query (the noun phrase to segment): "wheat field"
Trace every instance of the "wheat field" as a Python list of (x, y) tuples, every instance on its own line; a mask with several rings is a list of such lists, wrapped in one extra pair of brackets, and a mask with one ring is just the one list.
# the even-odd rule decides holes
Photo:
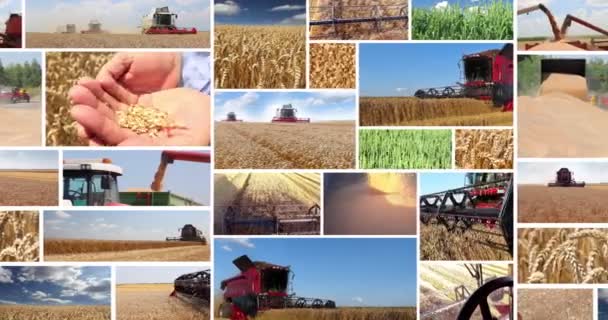
[(310, 77), (309, 79), (311, 88), (355, 88), (356, 84), (356, 47), (354, 44), (318, 43), (310, 43)]
[(123, 320), (201, 320), (210, 319), (208, 308), (196, 308), (176, 297), (169, 296), (173, 290), (173, 284), (118, 284), (116, 287), (116, 320)]
[[(522, 319), (541, 319), (562, 320), (585, 319), (593, 319), (594, 310), (593, 303), (594, 298), (592, 289), (553, 289), (518, 289), (518, 313)], [(599, 319), (603, 319), (600, 315)]]
[(518, 277), (520, 283), (608, 283), (608, 272), (606, 268), (608, 261), (608, 229), (536, 228), (520, 228), (518, 243)]
[(47, 320), (64, 320), (68, 319), (73, 320), (111, 320), (111, 307), (108, 305), (93, 306), (83, 305), (58, 306), (42, 305), (0, 305), (0, 315), (2, 320), (38, 320), (42, 319)]
[(500, 108), (495, 107), (490, 103), (479, 100), (463, 98), (449, 99), (422, 99), (411, 97), (361, 97), (359, 105), (360, 126), (422, 126), (426, 125), (433, 126), (512, 126), (513, 112), (502, 112)]
[(84, 253), (107, 252), (138, 250), (155, 249), (179, 247), (192, 246), (202, 246), (201, 242), (175, 241), (149, 241), (143, 240), (139, 241), (135, 240), (103, 240), (81, 239), (44, 239), (44, 248), (45, 254), (73, 254)]
[(39, 225), (38, 212), (34, 211), (5, 211), (0, 213), (0, 245), (0, 261), (21, 262), (31, 262), (39, 260)]
[(456, 130), (456, 167), (467, 169), (509, 169), (513, 167), (513, 131), (510, 129), (502, 130)]
[(82, 77), (90, 77), (94, 78), (103, 65), (111, 59), (113, 53), (95, 52), (48, 52), (46, 55), (46, 145), (51, 146), (80, 146), (85, 145), (78, 138), (74, 121), (70, 114), (71, 104), (68, 97), (68, 92), (73, 85)]
[(259, 320), (344, 320), (378, 320), (382, 319), (399, 320), (412, 320), (416, 319), (416, 307), (401, 307), (387, 308), (380, 307), (376, 308), (372, 307), (348, 307), (346, 308), (339, 308), (331, 310), (295, 309), (290, 309), (272, 310), (261, 313), (256, 319)]
[(470, 229), (463, 231), (448, 231), (443, 225), (433, 224), (421, 224), (420, 229), (420, 258), (423, 260), (472, 260), (479, 261), (483, 260), (490, 261), (511, 260), (506, 241), (499, 226), (491, 229), (481, 224), (473, 225)]
[(215, 40), (214, 44), (215, 52), (215, 84), (217, 88), (238, 88), (242, 89), (263, 88), (306, 88), (306, 30), (304, 26), (248, 26), (222, 25), (215, 27)]

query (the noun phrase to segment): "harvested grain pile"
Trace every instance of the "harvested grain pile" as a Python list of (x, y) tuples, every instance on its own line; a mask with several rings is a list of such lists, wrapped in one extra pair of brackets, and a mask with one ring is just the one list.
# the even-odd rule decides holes
[(69, 112), (71, 107), (68, 96), (68, 92), (78, 79), (86, 76), (91, 77), (95, 77), (100, 68), (112, 57), (113, 53), (91, 52), (47, 52), (46, 58), (46, 145), (53, 146), (74, 146), (85, 145), (78, 139), (74, 122)]
[(167, 112), (152, 108), (145, 107), (141, 105), (133, 105), (124, 110), (117, 111), (116, 114), (118, 120), (118, 124), (123, 128), (129, 129), (138, 134), (146, 134), (152, 137), (158, 137), (160, 133), (168, 128), (185, 127), (178, 125), (172, 120)]
[(215, 59), (214, 63), (215, 77), (216, 88), (306, 88), (306, 29), (302, 26), (249, 26), (223, 25), (215, 27)]
[(503, 130), (456, 130), (456, 167), (470, 169), (509, 169), (513, 167), (513, 132), (509, 129)]
[(608, 229), (546, 229), (538, 228), (536, 229), (519, 229), (518, 250), (518, 275), (520, 283), (608, 283), (608, 272), (605, 268), (608, 264)]
[(567, 43), (565, 42), (546, 42), (537, 45), (529, 49), (529, 51), (585, 51), (585, 50)]
[(553, 289), (518, 289), (518, 314), (520, 314), (522, 319), (542, 319), (561, 320), (584, 319), (593, 319), (593, 289)]
[(38, 261), (39, 257), (39, 227), (38, 212), (6, 211), (0, 213), (0, 245), (0, 261), (16, 261), (25, 262)]
[[(360, 100), (360, 125), (365, 126), (417, 125), (432, 124), (435, 122), (446, 125), (455, 125), (459, 123), (463, 125), (472, 125), (468, 122), (474, 122), (478, 123), (483, 120), (486, 115), (498, 113), (503, 114), (499, 108), (495, 108), (491, 104), (479, 100), (462, 98), (456, 99), (422, 99), (407, 97), (362, 97)], [(505, 118), (512, 118), (512, 113), (503, 113), (507, 116), (499, 116), (501, 122), (505, 122)]]
[(555, 93), (564, 93), (578, 98), (584, 101), (588, 99), (588, 88), (586, 79), (584, 77), (576, 75), (555, 73), (551, 73), (543, 82), (539, 90), (539, 96), (543, 96)]
[(355, 63), (356, 48), (354, 44), (334, 44), (328, 43), (318, 44), (314, 43), (310, 45), (310, 86), (313, 88), (355, 88), (356, 76), (356, 61)]

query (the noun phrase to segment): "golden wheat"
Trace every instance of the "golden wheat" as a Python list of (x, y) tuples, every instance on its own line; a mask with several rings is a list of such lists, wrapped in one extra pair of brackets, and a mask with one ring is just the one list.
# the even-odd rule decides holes
[(306, 29), (302, 26), (247, 26), (224, 25), (215, 27), (215, 84), (217, 88), (306, 88), (306, 56), (305, 39)]
[(608, 261), (608, 229), (542, 229), (519, 229), (518, 250), (518, 274), (520, 283), (608, 283), (608, 272), (606, 268)]
[(139, 241), (135, 240), (100, 240), (78, 239), (44, 239), (44, 250), (46, 255), (67, 254), (89, 253), (127, 251), (178, 247), (191, 246), (201, 246), (202, 242), (174, 241), (147, 241), (143, 240)]
[(518, 313), (522, 319), (543, 319), (560, 320), (583, 319), (593, 319), (593, 289), (553, 289), (518, 289)]
[(513, 167), (513, 133), (511, 129), (503, 130), (456, 130), (456, 167), (468, 169), (509, 169)]
[(356, 48), (354, 44), (336, 44), (325, 43), (321, 44), (310, 44), (310, 88), (355, 88), (356, 84)]
[(0, 235), (0, 261), (23, 261), (25, 262), (38, 261), (39, 257), (39, 225), (38, 212), (5, 211), (7, 212), (0, 212)]
[(111, 307), (108, 305), (93, 306), (85, 305), (61, 306), (37, 305), (0, 305), (0, 314), (3, 320), (37, 320), (41, 319), (50, 320), (63, 320), (67, 319), (76, 320), (111, 320)]
[(499, 228), (490, 229), (481, 224), (472, 226), (471, 229), (463, 231), (448, 231), (443, 225), (433, 224), (426, 225), (422, 224), (420, 227), (420, 256), (422, 260), (490, 260), (494, 261), (505, 260), (511, 260), (506, 241)]
[(94, 53), (88, 52), (47, 52), (46, 58), (46, 145), (53, 146), (74, 146), (85, 145), (78, 138), (74, 121), (70, 115), (71, 104), (69, 100), (68, 93), (72, 86), (82, 77), (95, 77), (97, 73), (106, 62), (109, 61), (113, 54), (98, 52)]

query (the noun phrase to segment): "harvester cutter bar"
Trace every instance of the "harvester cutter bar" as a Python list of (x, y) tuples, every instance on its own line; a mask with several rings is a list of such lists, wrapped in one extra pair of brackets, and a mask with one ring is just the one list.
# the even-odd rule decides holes
[[(367, 23), (371, 22), (375, 23), (375, 27), (378, 31), (380, 28), (379, 22), (396, 21), (404, 20), (406, 29), (408, 24), (408, 10), (406, 5), (338, 5), (334, 4), (329, 6), (318, 6), (310, 8), (310, 12), (329, 11), (331, 15), (326, 19), (309, 21), (310, 26), (319, 26), (328, 25), (335, 26), (340, 24)], [(371, 11), (370, 16), (359, 18), (354, 17), (350, 18), (337, 17), (337, 9), (344, 11)], [(398, 14), (396, 15), (385, 16), (381, 15), (381, 9), (395, 10), (399, 10)]]
[[(224, 222), (224, 233), (231, 234), (240, 228), (254, 227), (259, 228), (273, 234), (317, 234), (320, 223), (320, 208), (317, 204), (311, 207), (303, 205), (279, 205), (267, 206), (263, 205), (255, 206), (230, 206), (225, 209)], [(304, 228), (298, 228), (299, 225)]]
[(175, 296), (180, 300), (190, 305), (194, 308), (200, 311), (208, 310), (210, 301), (206, 299), (191, 295), (178, 292), (177, 292)]

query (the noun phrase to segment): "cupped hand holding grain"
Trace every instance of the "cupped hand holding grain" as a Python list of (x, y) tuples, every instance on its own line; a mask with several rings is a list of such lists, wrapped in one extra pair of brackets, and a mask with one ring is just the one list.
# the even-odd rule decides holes
[[(72, 103), (71, 115), (78, 125), (78, 130), (80, 138), (88, 140), (90, 145), (147, 146), (152, 145), (175, 146), (202, 146), (209, 145), (210, 139), (210, 104), (209, 97), (195, 90), (184, 88), (179, 88), (159, 91), (151, 94), (138, 95), (119, 85), (115, 97), (104, 90), (99, 81), (88, 78), (82, 78), (68, 93)], [(166, 113), (172, 125), (154, 136), (138, 134), (133, 130), (120, 126), (118, 122), (118, 112), (126, 110), (134, 104)]]
[(181, 75), (181, 54), (174, 52), (121, 52), (114, 55), (111, 60), (104, 65), (98, 73), (96, 79), (100, 81), (104, 89), (111, 93), (115, 92), (121, 86), (136, 94), (144, 94), (178, 87)]

